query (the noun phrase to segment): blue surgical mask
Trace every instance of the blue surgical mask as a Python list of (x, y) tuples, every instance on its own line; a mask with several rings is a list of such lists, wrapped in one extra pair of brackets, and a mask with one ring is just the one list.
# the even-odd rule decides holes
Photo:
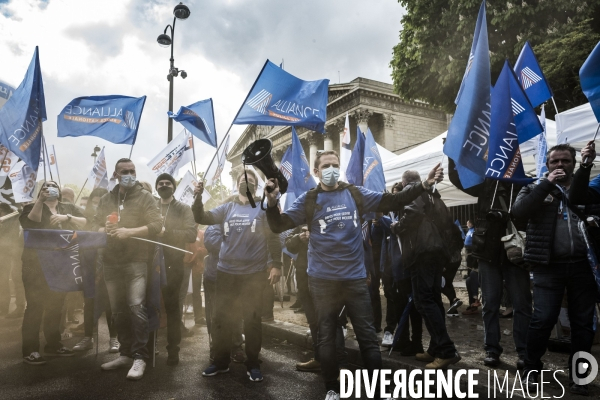
[(120, 185), (125, 188), (131, 188), (135, 185), (136, 181), (136, 175), (121, 175), (120, 178)]
[(338, 181), (340, 176), (340, 172), (339, 168), (336, 168), (332, 166), (328, 168), (327, 168), (322, 171), (322, 174), (321, 183), (327, 186), (331, 187), (335, 186)]
[(51, 187), (47, 187), (49, 196), (48, 195), (47, 200), (55, 200), (59, 198), (60, 193), (58, 189), (59, 188)]

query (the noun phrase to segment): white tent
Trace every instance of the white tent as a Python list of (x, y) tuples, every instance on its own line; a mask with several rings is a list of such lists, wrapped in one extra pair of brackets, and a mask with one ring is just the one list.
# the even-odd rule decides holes
[(586, 102), (586, 104), (576, 107), (556, 115), (557, 135), (558, 143), (575, 143), (586, 142), (593, 139), (595, 133), (598, 128), (598, 123), (593, 112), (590, 104)]
[[(389, 188), (395, 183), (401, 180), (402, 174), (407, 170), (417, 170), (423, 179), (435, 165), (443, 160), (443, 166), (446, 172), (446, 179), (436, 186), (447, 206), (455, 206), (476, 203), (477, 199), (464, 193), (451, 184), (447, 177), (448, 163), (448, 159), (443, 154), (443, 138), (446, 138), (447, 131), (438, 136), (398, 156), (394, 159), (383, 164), (386, 181), (386, 186)], [(535, 153), (537, 137), (536, 137), (521, 145), (521, 150), (523, 158), (525, 173), (534, 174), (536, 166), (533, 154)], [(548, 148), (556, 144), (556, 126), (554, 121), (547, 119), (546, 124)]]

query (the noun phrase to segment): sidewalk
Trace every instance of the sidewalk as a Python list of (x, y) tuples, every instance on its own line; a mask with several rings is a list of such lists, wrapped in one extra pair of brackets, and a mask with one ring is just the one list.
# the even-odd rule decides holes
[[(483, 345), (483, 322), (480, 312), (476, 315), (447, 318), (446, 323), (449, 334), (462, 357), (461, 361), (451, 369), (480, 369), (478, 390), (481, 398), (491, 398), (488, 394), (488, 371), (490, 371), (493, 386), (494, 370), (483, 365), (484, 352)], [(283, 309), (280, 302), (276, 299), (274, 310), (275, 322), (263, 323), (263, 335), (268, 336), (270, 341), (283, 345), (292, 344), (307, 348), (305, 359), (297, 361), (306, 361), (312, 357), (312, 337), (307, 333), (308, 327), (304, 314), (296, 314), (289, 308), (297, 298), (292, 294), (290, 302), (283, 302)], [(517, 357), (512, 336), (512, 319), (500, 319), (502, 336), (501, 343), (504, 349), (500, 365), (496, 370), (500, 383), (504, 379), (505, 371), (508, 371), (511, 391), (515, 377)], [(554, 383), (544, 387), (544, 395), (566, 399), (571, 398), (568, 389), (568, 377), (567, 372), (568, 354), (552, 352), (547, 352), (543, 359), (546, 369), (565, 371), (557, 373), (557, 377), (565, 388), (566, 394), (562, 397), (562, 389), (551, 376), (544, 376)], [(384, 368), (412, 370), (416, 368), (422, 369), (425, 364), (415, 360), (414, 357), (404, 357), (395, 351), (388, 355), (389, 349), (381, 348)], [(360, 366), (360, 352), (350, 324), (346, 344), (349, 361)], [(460, 307), (459, 313), (466, 309), (467, 297), (464, 281), (458, 279), (454, 284), (458, 297), (466, 304)], [(600, 394), (600, 377), (597, 377), (590, 387), (590, 395), (597, 398)], [(594, 345), (592, 351), (593, 357), (600, 360), (600, 345)], [(385, 326), (386, 299), (381, 295), (383, 317)], [(424, 325), (424, 335), (423, 342), (425, 349), (429, 340), (428, 333)], [(517, 389), (512, 398), (524, 398)], [(447, 299), (443, 297), (445, 308), (449, 307)], [(497, 398), (510, 398), (498, 393)], [(515, 387), (519, 389), (518, 379)], [(384, 333), (379, 333), (380, 340)]]

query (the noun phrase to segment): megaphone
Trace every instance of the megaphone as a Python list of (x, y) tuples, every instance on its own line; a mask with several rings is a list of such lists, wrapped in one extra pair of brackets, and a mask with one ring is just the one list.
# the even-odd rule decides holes
[(277, 180), (279, 187), (280, 193), (283, 194), (287, 191), (288, 185), (288, 181), (275, 164), (271, 156), (272, 144), (271, 139), (260, 139), (251, 143), (243, 152), (241, 157), (244, 165), (252, 165), (260, 170), (265, 175), (267, 179), (273, 178)]

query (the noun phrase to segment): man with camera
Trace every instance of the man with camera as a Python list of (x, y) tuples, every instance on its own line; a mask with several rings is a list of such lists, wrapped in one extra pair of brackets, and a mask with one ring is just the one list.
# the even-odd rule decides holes
[[(279, 237), (271, 232), (267, 224), (265, 213), (260, 207), (252, 208), (246, 193), (254, 195), (257, 179), (254, 171), (246, 170), (239, 175), (237, 181), (239, 195), (210, 211), (205, 211), (201, 195), (205, 186), (201, 181), (195, 188), (196, 199), (192, 207), (195, 222), (205, 225), (220, 225), (223, 237), (218, 260), (215, 298), (216, 306), (211, 335), (214, 342), (214, 361), (203, 373), (203, 377), (210, 377), (229, 371), (234, 324), (239, 323), (239, 314), (231, 311), (241, 303), (244, 325), (247, 375), (252, 382), (259, 382), (263, 380), (258, 357), (261, 349), (262, 339), (262, 326), (261, 317), (263, 293), (267, 283), (274, 284), (279, 281), (281, 274), (281, 245)], [(268, 269), (269, 260), (273, 267)]]
[[(447, 332), (445, 321), (445, 313), (442, 302), (442, 277), (444, 269), (450, 263), (452, 251), (462, 246), (462, 237), (458, 232), (458, 245), (454, 239), (457, 230), (439, 193), (433, 193), (423, 193), (403, 209), (400, 220), (391, 224), (391, 231), (400, 237), (402, 245), (402, 266), (410, 271), (412, 290), (415, 306), (424, 320), (431, 337), (427, 351), (416, 354), (416, 360), (428, 362), (426, 369), (442, 369), (458, 362), (461, 358)], [(420, 185), (420, 177), (417, 171), (405, 171), (402, 177), (403, 193), (411, 190), (416, 185)]]
[(510, 262), (501, 238), (506, 235), (507, 225), (511, 218), (508, 211), (520, 188), (515, 185), (487, 178), (481, 184), (468, 188), (463, 188), (453, 160), (449, 158), (449, 180), (459, 189), (469, 195), (477, 197), (476, 215), (470, 255), (478, 260), (478, 265), (483, 306), (482, 313), (484, 328), (484, 347), (486, 355), (483, 361), (486, 366), (498, 367), (503, 349), (500, 343), (501, 333), (499, 318), (504, 281), (511, 298), (514, 310), (513, 327), (513, 338), (518, 355), (517, 368), (523, 369), (526, 350), (527, 330), (531, 316), (532, 301), (528, 271)]
[[(545, 353), (550, 335), (559, 315), (565, 289), (567, 293), (569, 318), (571, 326), (571, 354), (568, 366), (577, 352), (590, 352), (594, 335), (593, 326), (594, 309), (598, 290), (587, 256), (587, 247), (579, 225), (585, 225), (586, 215), (600, 209), (574, 205), (577, 203), (589, 204), (591, 199), (586, 194), (591, 166), (596, 155), (592, 141), (582, 151), (583, 162), (577, 174), (577, 184), (572, 186), (574, 169), (576, 164), (576, 150), (568, 144), (559, 144), (549, 149), (546, 164), (549, 172), (539, 182), (528, 185), (520, 191), (512, 210), (515, 217), (528, 218), (526, 244), (524, 256), (525, 261), (533, 265), (533, 294), (535, 307), (528, 330), (525, 369), (528, 385), (538, 384), (539, 371), (543, 369), (541, 358)], [(587, 386), (575, 384), (571, 378), (570, 393), (588, 395)], [(584, 195), (569, 196), (569, 189)], [(570, 378), (576, 371), (570, 370)]]
[(329, 150), (317, 155), (314, 165), (314, 174), (320, 178), (320, 185), (299, 196), (287, 212), (281, 213), (278, 206), (279, 196), (279, 185), (275, 179), (269, 179), (265, 189), (265, 195), (268, 199), (267, 220), (272, 231), (278, 233), (306, 223), (309, 227), (308, 278), (310, 293), (317, 311), (318, 327), (318, 352), (327, 393), (326, 400), (339, 400), (338, 367), (335, 342), (338, 316), (344, 304), (352, 323), (361, 351), (361, 355), (366, 368), (371, 372), (382, 368), (381, 353), (375, 328), (366, 274), (361, 218), (367, 212), (385, 212), (399, 209), (411, 202), (438, 181), (443, 180), (443, 171), (438, 163), (431, 171), (427, 179), (409, 190), (394, 194), (375, 192), (338, 181), (340, 172), (340, 160), (337, 152)]

